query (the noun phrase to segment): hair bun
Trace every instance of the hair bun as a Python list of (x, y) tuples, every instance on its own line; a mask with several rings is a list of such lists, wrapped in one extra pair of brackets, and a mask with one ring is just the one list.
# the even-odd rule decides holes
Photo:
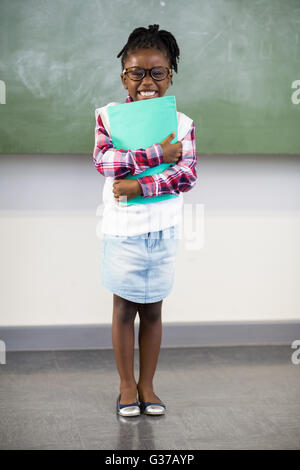
[(155, 24), (153, 25), (149, 25), (148, 27), (150, 32), (152, 33), (156, 33), (158, 31), (159, 27), (159, 25)]

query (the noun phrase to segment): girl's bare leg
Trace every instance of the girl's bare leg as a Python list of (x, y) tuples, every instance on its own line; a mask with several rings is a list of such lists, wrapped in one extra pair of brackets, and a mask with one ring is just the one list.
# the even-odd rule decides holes
[(113, 294), (113, 310), (112, 333), (112, 340), (115, 358), (120, 378), (120, 394), (121, 392), (120, 404), (128, 404), (137, 401), (137, 384), (134, 375), (134, 323), (137, 311), (137, 304), (122, 298), (115, 294)]
[(158, 403), (161, 400), (154, 394), (153, 385), (153, 379), (159, 355), (162, 335), (162, 322), (161, 318), (162, 300), (158, 302), (146, 304), (138, 304), (138, 309), (140, 321), (139, 334), (140, 375), (137, 386), (139, 394), (142, 401), (149, 401)]

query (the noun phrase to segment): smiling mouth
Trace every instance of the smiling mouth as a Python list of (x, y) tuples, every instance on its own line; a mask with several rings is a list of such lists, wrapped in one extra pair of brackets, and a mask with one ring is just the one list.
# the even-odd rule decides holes
[(143, 98), (151, 98), (155, 97), (158, 93), (158, 92), (153, 90), (153, 91), (144, 92), (138, 91), (138, 94)]

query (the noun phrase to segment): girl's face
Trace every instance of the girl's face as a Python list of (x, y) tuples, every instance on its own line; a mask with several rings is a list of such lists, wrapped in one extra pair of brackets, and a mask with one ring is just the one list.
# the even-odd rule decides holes
[[(152, 78), (149, 69), (144, 77), (141, 81), (136, 81), (129, 78), (127, 74), (123, 76), (121, 73), (121, 78), (124, 88), (128, 90), (129, 95), (132, 97), (133, 101), (137, 101), (145, 99), (160, 97), (164, 96), (171, 83), (172, 77), (172, 72), (163, 80), (158, 81)], [(124, 68), (135, 67), (139, 66), (147, 69), (158, 66), (163, 66), (171, 68), (167, 57), (160, 51), (154, 48), (149, 48), (147, 49), (141, 49), (129, 55), (127, 60), (126, 60)], [(147, 97), (141, 95), (139, 91), (155, 91), (155, 95)]]

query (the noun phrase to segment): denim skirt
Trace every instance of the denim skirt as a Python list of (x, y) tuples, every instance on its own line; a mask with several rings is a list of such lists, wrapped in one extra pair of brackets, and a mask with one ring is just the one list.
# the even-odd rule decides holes
[(168, 296), (172, 289), (174, 278), (174, 272), (179, 240), (179, 224), (161, 230), (134, 236), (111, 235), (103, 233), (101, 251), (101, 282), (103, 286), (112, 292), (123, 298), (136, 303), (150, 303), (159, 301)]

